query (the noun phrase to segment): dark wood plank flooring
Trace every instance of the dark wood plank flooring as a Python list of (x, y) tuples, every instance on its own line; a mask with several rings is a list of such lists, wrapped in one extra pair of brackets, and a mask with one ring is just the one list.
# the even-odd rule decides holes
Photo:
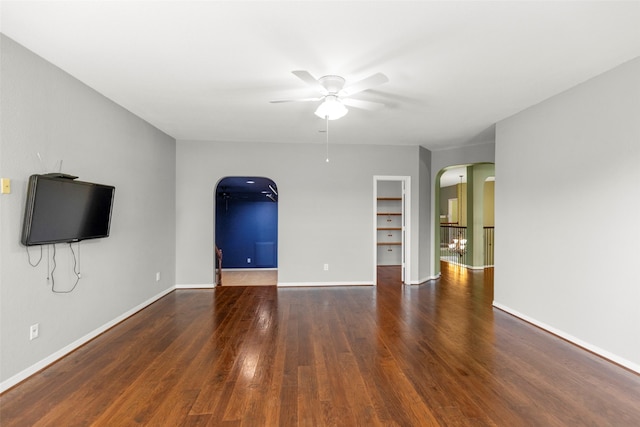
[(640, 377), (539, 329), (491, 307), (493, 287), (492, 270), (473, 272), (443, 264), (443, 276), (438, 281), (418, 286), (402, 287), (397, 268), (380, 268), (378, 287), (277, 288), (273, 287), (222, 287), (211, 290), (177, 290), (1, 396), (0, 421), (1, 426), (300, 426), (623, 426), (640, 426)]

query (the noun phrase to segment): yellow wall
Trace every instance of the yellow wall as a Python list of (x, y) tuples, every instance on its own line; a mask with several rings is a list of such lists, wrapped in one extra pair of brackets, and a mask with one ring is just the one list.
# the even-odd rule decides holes
[(485, 181), (484, 188), (484, 193), (483, 216), (483, 226), (494, 226), (494, 197), (495, 181)]
[[(495, 226), (494, 215), (494, 197), (495, 181), (487, 181), (484, 183), (483, 206), (483, 226)], [(466, 182), (461, 184), (456, 184), (458, 202), (459, 224), (461, 226), (467, 226), (467, 186)]]
[(458, 224), (461, 226), (467, 226), (467, 183), (462, 183), (457, 185), (458, 211)]

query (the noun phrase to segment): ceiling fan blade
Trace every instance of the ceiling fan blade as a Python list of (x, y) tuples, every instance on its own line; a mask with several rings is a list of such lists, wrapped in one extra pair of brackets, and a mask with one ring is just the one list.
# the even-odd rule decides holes
[(308, 85), (321, 93), (326, 94), (326, 90), (308, 71), (302, 70), (296, 70), (291, 72)]
[(374, 87), (387, 82), (390, 80), (382, 73), (377, 73), (373, 75), (354, 83), (349, 85), (340, 92), (340, 96), (350, 96), (352, 95)]
[(296, 102), (303, 102), (320, 101), (324, 98), (321, 97), (318, 97), (314, 98), (305, 98), (293, 99), (273, 100), (269, 102), (271, 103), (277, 103)]
[(363, 109), (372, 111), (377, 110), (383, 108), (385, 104), (377, 102), (368, 101), (355, 99), (351, 98), (347, 98), (345, 99), (341, 99), (343, 103), (348, 106)]

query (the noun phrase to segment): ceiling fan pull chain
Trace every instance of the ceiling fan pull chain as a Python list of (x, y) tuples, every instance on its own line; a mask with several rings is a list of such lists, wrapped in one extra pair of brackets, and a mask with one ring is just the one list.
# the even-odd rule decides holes
[(326, 140), (326, 161), (328, 164), (329, 160), (329, 120), (328, 116), (325, 116), (325, 122), (326, 130), (325, 128)]

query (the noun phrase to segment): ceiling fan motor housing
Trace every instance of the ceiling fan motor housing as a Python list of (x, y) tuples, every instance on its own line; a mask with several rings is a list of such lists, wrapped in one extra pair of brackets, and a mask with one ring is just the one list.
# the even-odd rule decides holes
[(322, 77), (318, 79), (318, 82), (327, 90), (328, 94), (336, 94), (343, 89), (345, 83), (345, 79), (343, 77), (335, 75), (328, 75)]

